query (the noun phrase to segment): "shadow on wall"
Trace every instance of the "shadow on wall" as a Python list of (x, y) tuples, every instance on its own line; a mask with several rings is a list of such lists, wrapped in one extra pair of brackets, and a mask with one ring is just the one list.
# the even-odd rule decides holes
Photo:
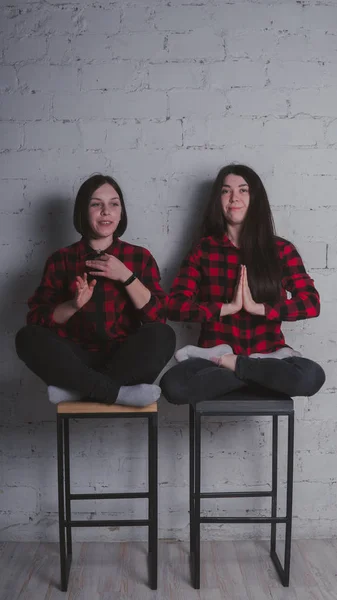
[(197, 184), (191, 189), (190, 185), (188, 189), (188, 194), (185, 194), (180, 204), (168, 206), (167, 211), (167, 220), (168, 242), (169, 252), (166, 252), (167, 261), (165, 264), (165, 259), (161, 261), (162, 266), (163, 286), (168, 290), (172, 284), (174, 278), (178, 272), (180, 265), (184, 258), (191, 248), (200, 238), (200, 228), (208, 201), (212, 185), (212, 181), (204, 181)]
[[(72, 227), (72, 218), (73, 202), (64, 196), (41, 196), (34, 199), (33, 209), (21, 212), (17, 217), (17, 224), (12, 233), (7, 255), (7, 263), (3, 268), (6, 272), (2, 288), (2, 296), (0, 304), (0, 328), (4, 349), (1, 373), (1, 393), (7, 401), (4, 406), (11, 406), (11, 412), (15, 411), (15, 416), (18, 421), (34, 420), (34, 413), (38, 414), (40, 420), (42, 415), (40, 403), (36, 401), (40, 396), (39, 389), (45, 389), (38, 385), (39, 380), (31, 374), (16, 356), (14, 342), (15, 334), (25, 323), (27, 311), (27, 300), (40, 282), (45, 262), (49, 255), (59, 248), (75, 241), (79, 237)], [(44, 397), (42, 403), (47, 404)], [(49, 410), (46, 416), (51, 415)]]
[[(183, 182), (181, 188), (181, 196), (177, 198), (177, 205), (172, 205), (167, 207), (168, 241), (163, 250), (163, 255), (158, 254), (158, 261), (161, 268), (162, 286), (168, 292), (183, 260), (191, 248), (200, 238), (201, 225), (212, 187), (212, 181), (208, 181), (196, 182), (193, 186), (189, 181), (185, 188)], [(177, 336), (176, 349), (180, 348), (187, 344), (196, 344), (199, 336), (200, 325), (196, 323), (181, 323), (169, 321)], [(188, 421), (188, 412), (186, 406), (173, 406), (167, 403), (161, 403), (160, 410), (162, 420), (173, 420), (180, 422)], [(172, 366), (177, 363), (173, 357), (163, 371), (161, 376)], [(156, 259), (157, 253), (154, 251)]]

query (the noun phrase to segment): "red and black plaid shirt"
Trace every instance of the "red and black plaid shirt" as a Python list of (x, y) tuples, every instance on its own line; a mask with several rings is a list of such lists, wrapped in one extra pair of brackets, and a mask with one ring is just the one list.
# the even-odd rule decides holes
[[(232, 300), (241, 262), (240, 252), (225, 235), (221, 242), (210, 236), (203, 238), (184, 260), (170, 292), (168, 308), (168, 318), (174, 321), (201, 322), (201, 330), (198, 345), (204, 347), (211, 347), (224, 343), (231, 346), (235, 354), (249, 355), (255, 352), (269, 353), (284, 346), (285, 342), (281, 327), (281, 321), (294, 321), (318, 316), (320, 311), (319, 295), (312, 280), (306, 272), (302, 260), (295, 247), (289, 242), (280, 238), (275, 239), (282, 267), (281, 300), (273, 305), (265, 304), (265, 316), (252, 315), (243, 309), (234, 315), (219, 317), (222, 304)], [(287, 292), (290, 292), (291, 298), (287, 299)]]
[(29, 309), (27, 323), (51, 328), (62, 337), (68, 338), (91, 350), (108, 350), (112, 342), (122, 341), (131, 333), (135, 332), (142, 323), (157, 321), (164, 322), (166, 317), (167, 296), (160, 286), (160, 276), (157, 264), (148, 250), (122, 241), (117, 238), (106, 251), (123, 262), (151, 292), (150, 300), (141, 310), (136, 309), (130, 299), (126, 290), (120, 282), (97, 276), (97, 283), (90, 301), (64, 324), (54, 322), (53, 315), (56, 306), (74, 297), (76, 288), (75, 283), (76, 276), (83, 276), (86, 270), (85, 261), (98, 256), (82, 237), (79, 242), (59, 250), (48, 258), (40, 285), (28, 301)]

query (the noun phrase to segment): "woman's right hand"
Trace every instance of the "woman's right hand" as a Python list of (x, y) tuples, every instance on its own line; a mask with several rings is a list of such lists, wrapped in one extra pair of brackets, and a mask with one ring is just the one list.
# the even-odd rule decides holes
[(243, 279), (244, 269), (242, 265), (240, 267), (239, 277), (235, 289), (233, 298), (231, 302), (227, 304), (223, 304), (220, 314), (220, 316), (232, 315), (238, 312), (242, 309), (243, 305)]
[(76, 310), (80, 310), (91, 298), (93, 294), (94, 288), (96, 284), (96, 279), (93, 279), (89, 284), (88, 281), (87, 273), (84, 273), (83, 279), (80, 275), (76, 277), (76, 289), (75, 296), (72, 302), (73, 305)]
[(53, 316), (54, 321), (59, 324), (64, 324), (91, 299), (96, 282), (94, 278), (89, 284), (87, 278), (86, 272), (83, 277), (77, 276), (76, 279), (76, 289), (74, 298), (72, 300), (68, 300), (60, 304), (54, 309)]

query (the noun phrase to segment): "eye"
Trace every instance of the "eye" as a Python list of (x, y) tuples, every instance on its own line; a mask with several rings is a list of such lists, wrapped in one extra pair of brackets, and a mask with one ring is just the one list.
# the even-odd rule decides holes
[(224, 195), (228, 193), (230, 191), (226, 188), (223, 188), (221, 192), (222, 195)]
[(98, 202), (92, 202), (90, 205), (90, 207), (96, 207), (100, 205)]
[(248, 188), (241, 188), (241, 192), (244, 193), (248, 193), (249, 192)]

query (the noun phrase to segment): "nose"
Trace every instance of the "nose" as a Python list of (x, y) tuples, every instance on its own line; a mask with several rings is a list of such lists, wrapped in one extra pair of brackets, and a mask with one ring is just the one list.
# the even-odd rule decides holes
[(101, 211), (103, 215), (109, 214), (109, 207), (107, 206), (103, 206)]
[(233, 203), (239, 200), (239, 193), (233, 190), (232, 192), (231, 190), (230, 202)]

